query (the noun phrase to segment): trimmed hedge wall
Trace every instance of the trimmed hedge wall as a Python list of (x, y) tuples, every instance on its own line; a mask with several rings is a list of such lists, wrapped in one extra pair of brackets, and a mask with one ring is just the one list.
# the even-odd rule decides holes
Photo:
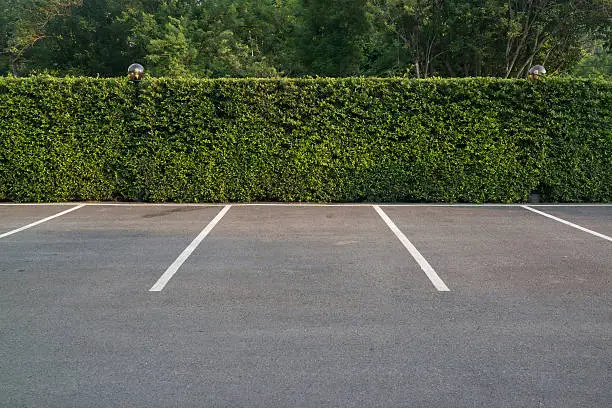
[(548, 201), (612, 201), (612, 82), (600, 80), (547, 79), (539, 82), (485, 78), (414, 80), (361, 78), (339, 79), (148, 79), (136, 85), (121, 79), (31, 77), (27, 78), (0, 78), (0, 201), (126, 200), (192, 202), (261, 201), (394, 201), (487, 202), (522, 202), (535, 189)]

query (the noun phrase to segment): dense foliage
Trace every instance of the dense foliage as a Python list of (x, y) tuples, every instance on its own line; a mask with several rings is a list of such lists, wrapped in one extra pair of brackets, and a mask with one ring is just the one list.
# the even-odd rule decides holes
[(530, 65), (544, 64), (551, 74), (571, 72), (576, 75), (609, 75), (612, 0), (151, 0), (0, 0), (0, 75), (11, 73), (16, 76), (45, 72), (54, 75), (123, 76), (129, 63), (140, 62), (155, 76), (236, 77), (356, 76), (461, 77), (478, 76), (523, 77)]
[(612, 201), (612, 85), (611, 81), (551, 79), (544, 81), (489, 79), (226, 79), (206, 80), (161, 78), (133, 84), (124, 79), (30, 77), (0, 79), (0, 201), (126, 200), (197, 202), (246, 201), (365, 201), (521, 202), (534, 190), (539, 190), (547, 201)]

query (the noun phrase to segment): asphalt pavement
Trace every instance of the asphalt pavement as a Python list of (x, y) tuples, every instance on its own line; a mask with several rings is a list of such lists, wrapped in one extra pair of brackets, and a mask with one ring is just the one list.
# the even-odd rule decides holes
[(94, 203), (55, 205), (0, 205), (0, 407), (556, 407), (610, 407), (612, 400), (612, 206), (465, 206), (409, 205), (369, 205), (161, 205)]

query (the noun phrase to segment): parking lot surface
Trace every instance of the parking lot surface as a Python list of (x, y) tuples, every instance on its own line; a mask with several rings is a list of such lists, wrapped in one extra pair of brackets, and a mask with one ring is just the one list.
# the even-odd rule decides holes
[(171, 205), (72, 203), (59, 205), (0, 205), (0, 407), (209, 407), (331, 406), (346, 407), (609, 407), (612, 401), (612, 205), (569, 206), (301, 205)]

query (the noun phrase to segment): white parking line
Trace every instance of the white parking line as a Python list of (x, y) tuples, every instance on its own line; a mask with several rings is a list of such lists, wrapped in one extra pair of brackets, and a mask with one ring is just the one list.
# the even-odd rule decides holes
[(554, 220), (572, 227), (588, 233), (604, 239), (612, 242), (612, 238), (608, 236), (589, 229), (585, 228), (581, 226), (562, 219), (549, 214), (542, 211), (537, 210), (526, 205), (522, 205), (521, 207), (528, 210), (533, 212), (544, 216)]
[(61, 216), (76, 210), (85, 206), (85, 204), (81, 204), (51, 216), (45, 218), (35, 222), (13, 230), (2, 234), (0, 234), (0, 239), (22, 231), (38, 225), (50, 220)]
[(427, 261), (395, 224), (378, 205), (374, 205), (373, 207), (380, 216), (394, 233), (417, 262), (438, 291), (449, 291), (449, 289), (446, 285)]
[[(501, 204), (497, 203), (481, 204), (469, 204), (461, 203), (457, 204), (441, 203), (380, 203), (376, 204), (372, 203), (315, 203), (301, 202), (297, 203), (257, 202), (250, 203), (233, 203), (232, 206), (237, 207), (265, 206), (274, 207), (369, 207), (376, 205), (383, 207), (438, 207), (442, 208), (449, 207), (455, 207), (459, 208), (466, 207), (480, 208), (497, 207), (520, 207), (524, 204)], [(218, 203), (152, 203), (140, 202), (136, 203), (128, 202), (87, 202), (86, 206), (108, 206), (131, 207), (145, 207), (149, 206), (172, 207), (223, 207), (228, 204)], [(574, 204), (570, 203), (548, 204), (544, 203), (542, 204), (530, 204), (530, 207), (591, 207), (595, 208), (602, 207), (612, 207), (612, 204), (606, 203), (580, 203)], [(75, 203), (22, 203), (0, 202), (0, 207), (17, 206), (48, 206), (71, 205)]]
[(152, 287), (149, 291), (153, 292), (157, 292), (161, 291), (186, 260), (202, 241), (229, 210), (232, 205), (226, 205), (217, 215), (200, 233), (170, 266)]

